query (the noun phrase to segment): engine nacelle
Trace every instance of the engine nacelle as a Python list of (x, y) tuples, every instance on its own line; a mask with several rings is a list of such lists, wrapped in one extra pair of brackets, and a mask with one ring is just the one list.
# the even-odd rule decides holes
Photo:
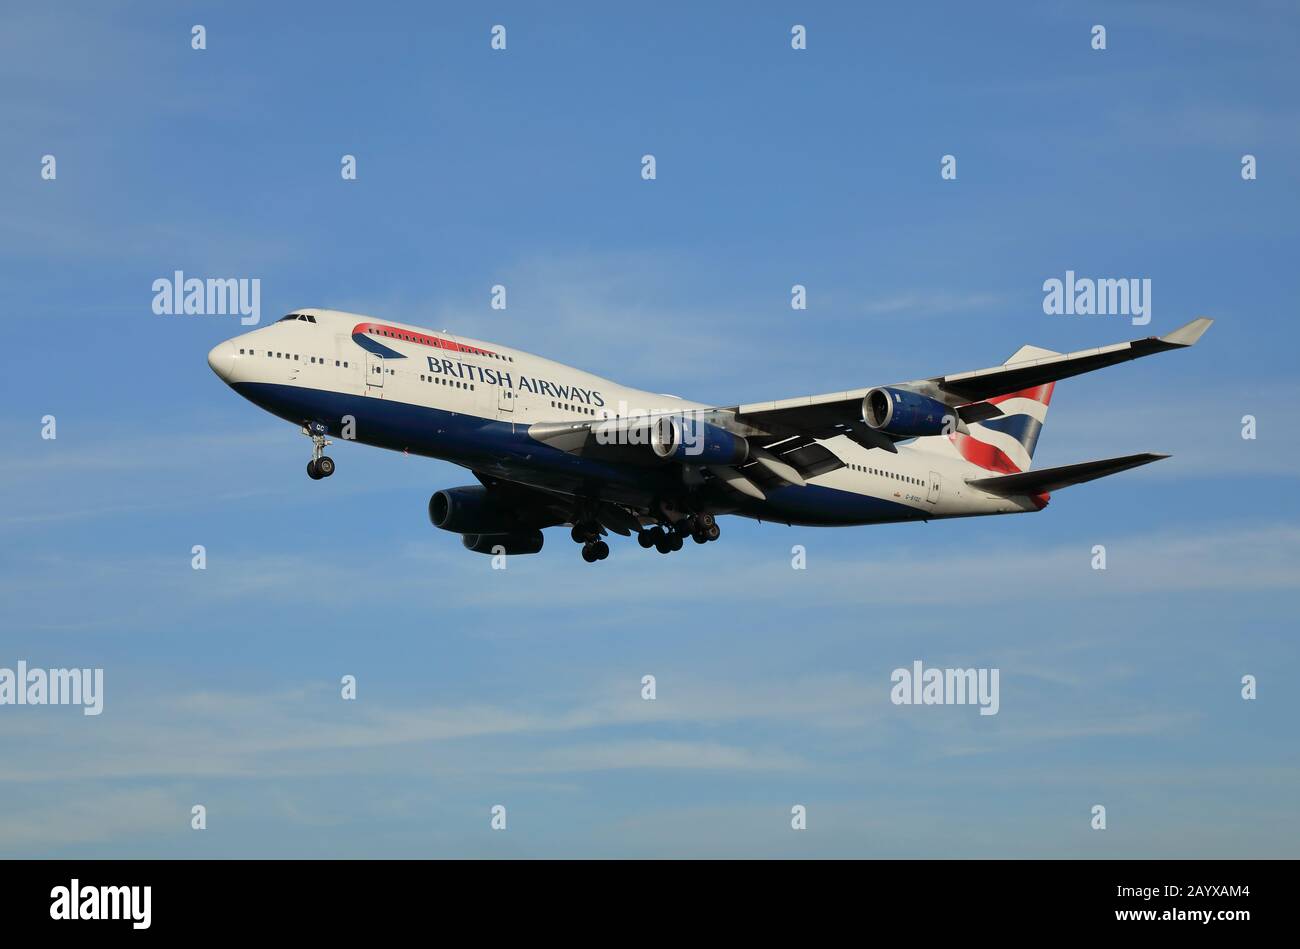
[(694, 464), (741, 464), (749, 458), (749, 445), (745, 437), (730, 432), (723, 428), (689, 416), (666, 416), (655, 420), (650, 432), (650, 444), (653, 452), (660, 459), (673, 460)]
[(435, 527), (457, 533), (469, 535), (507, 534), (519, 530), (520, 525), (515, 512), (496, 503), (484, 486), (478, 485), (451, 488), (438, 491), (431, 496), (428, 507), (430, 521)]
[(869, 390), (863, 401), (863, 420), (871, 428), (892, 435), (904, 437), (915, 437), (946, 434), (951, 432), (955, 423), (955, 411), (941, 402), (913, 392), (890, 387), (880, 387)]
[(541, 551), (543, 544), (543, 535), (540, 529), (503, 534), (464, 534), (462, 541), (467, 550), (490, 555), (501, 553), (512, 555), (534, 554)]

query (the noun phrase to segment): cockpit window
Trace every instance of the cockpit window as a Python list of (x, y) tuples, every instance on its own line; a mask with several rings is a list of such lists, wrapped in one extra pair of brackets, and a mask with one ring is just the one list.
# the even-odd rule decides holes
[(291, 313), (279, 319), (277, 322), (281, 322), (291, 320), (297, 320), (306, 321), (314, 324), (317, 322), (314, 316), (307, 314), (295, 313)]

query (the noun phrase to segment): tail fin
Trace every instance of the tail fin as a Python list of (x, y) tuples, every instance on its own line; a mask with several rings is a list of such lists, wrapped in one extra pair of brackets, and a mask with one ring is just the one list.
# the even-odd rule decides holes
[[(986, 401), (997, 407), (1003, 414), (967, 426), (967, 433), (956, 432), (948, 437), (962, 457), (981, 468), (1005, 474), (1013, 474), (1029, 470), (1041, 430), (1045, 420), (1056, 382), (1049, 383), (990, 398)], [(1008, 366), (1018, 363), (1060, 354), (1026, 344), (1003, 363)]]

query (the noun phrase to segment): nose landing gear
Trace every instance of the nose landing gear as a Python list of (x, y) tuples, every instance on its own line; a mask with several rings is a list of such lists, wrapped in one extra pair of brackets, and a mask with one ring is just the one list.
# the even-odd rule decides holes
[(313, 453), (312, 460), (307, 463), (307, 474), (313, 480), (318, 480), (329, 477), (334, 473), (336, 465), (333, 459), (323, 453), (326, 446), (332, 444), (325, 436), (327, 429), (321, 423), (312, 423), (302, 426), (302, 433), (312, 439), (313, 445)]

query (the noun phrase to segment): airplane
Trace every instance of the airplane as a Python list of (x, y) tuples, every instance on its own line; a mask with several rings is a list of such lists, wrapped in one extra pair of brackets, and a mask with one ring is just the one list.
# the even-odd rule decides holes
[(530, 555), (543, 549), (543, 529), (565, 525), (589, 564), (609, 557), (608, 535), (637, 536), (640, 546), (664, 554), (719, 539), (721, 514), (793, 525), (847, 526), (1040, 511), (1052, 492), (1167, 458), (1154, 451), (1035, 470), (1031, 460), (1058, 380), (1198, 342), (1213, 321), (1201, 316), (1166, 335), (1063, 354), (1026, 344), (999, 366), (893, 384), (765, 402), (717, 406), (639, 390), (518, 349), (353, 313), (307, 307), (213, 347), (207, 363), (220, 379), (253, 404), (300, 427), (313, 446), (306, 473), (315, 481), (333, 476), (336, 462), (324, 452), (332, 437), (452, 462), (470, 470), (479, 483), (436, 491), (427, 509), (432, 525), (461, 536), (464, 548), (484, 554)]

